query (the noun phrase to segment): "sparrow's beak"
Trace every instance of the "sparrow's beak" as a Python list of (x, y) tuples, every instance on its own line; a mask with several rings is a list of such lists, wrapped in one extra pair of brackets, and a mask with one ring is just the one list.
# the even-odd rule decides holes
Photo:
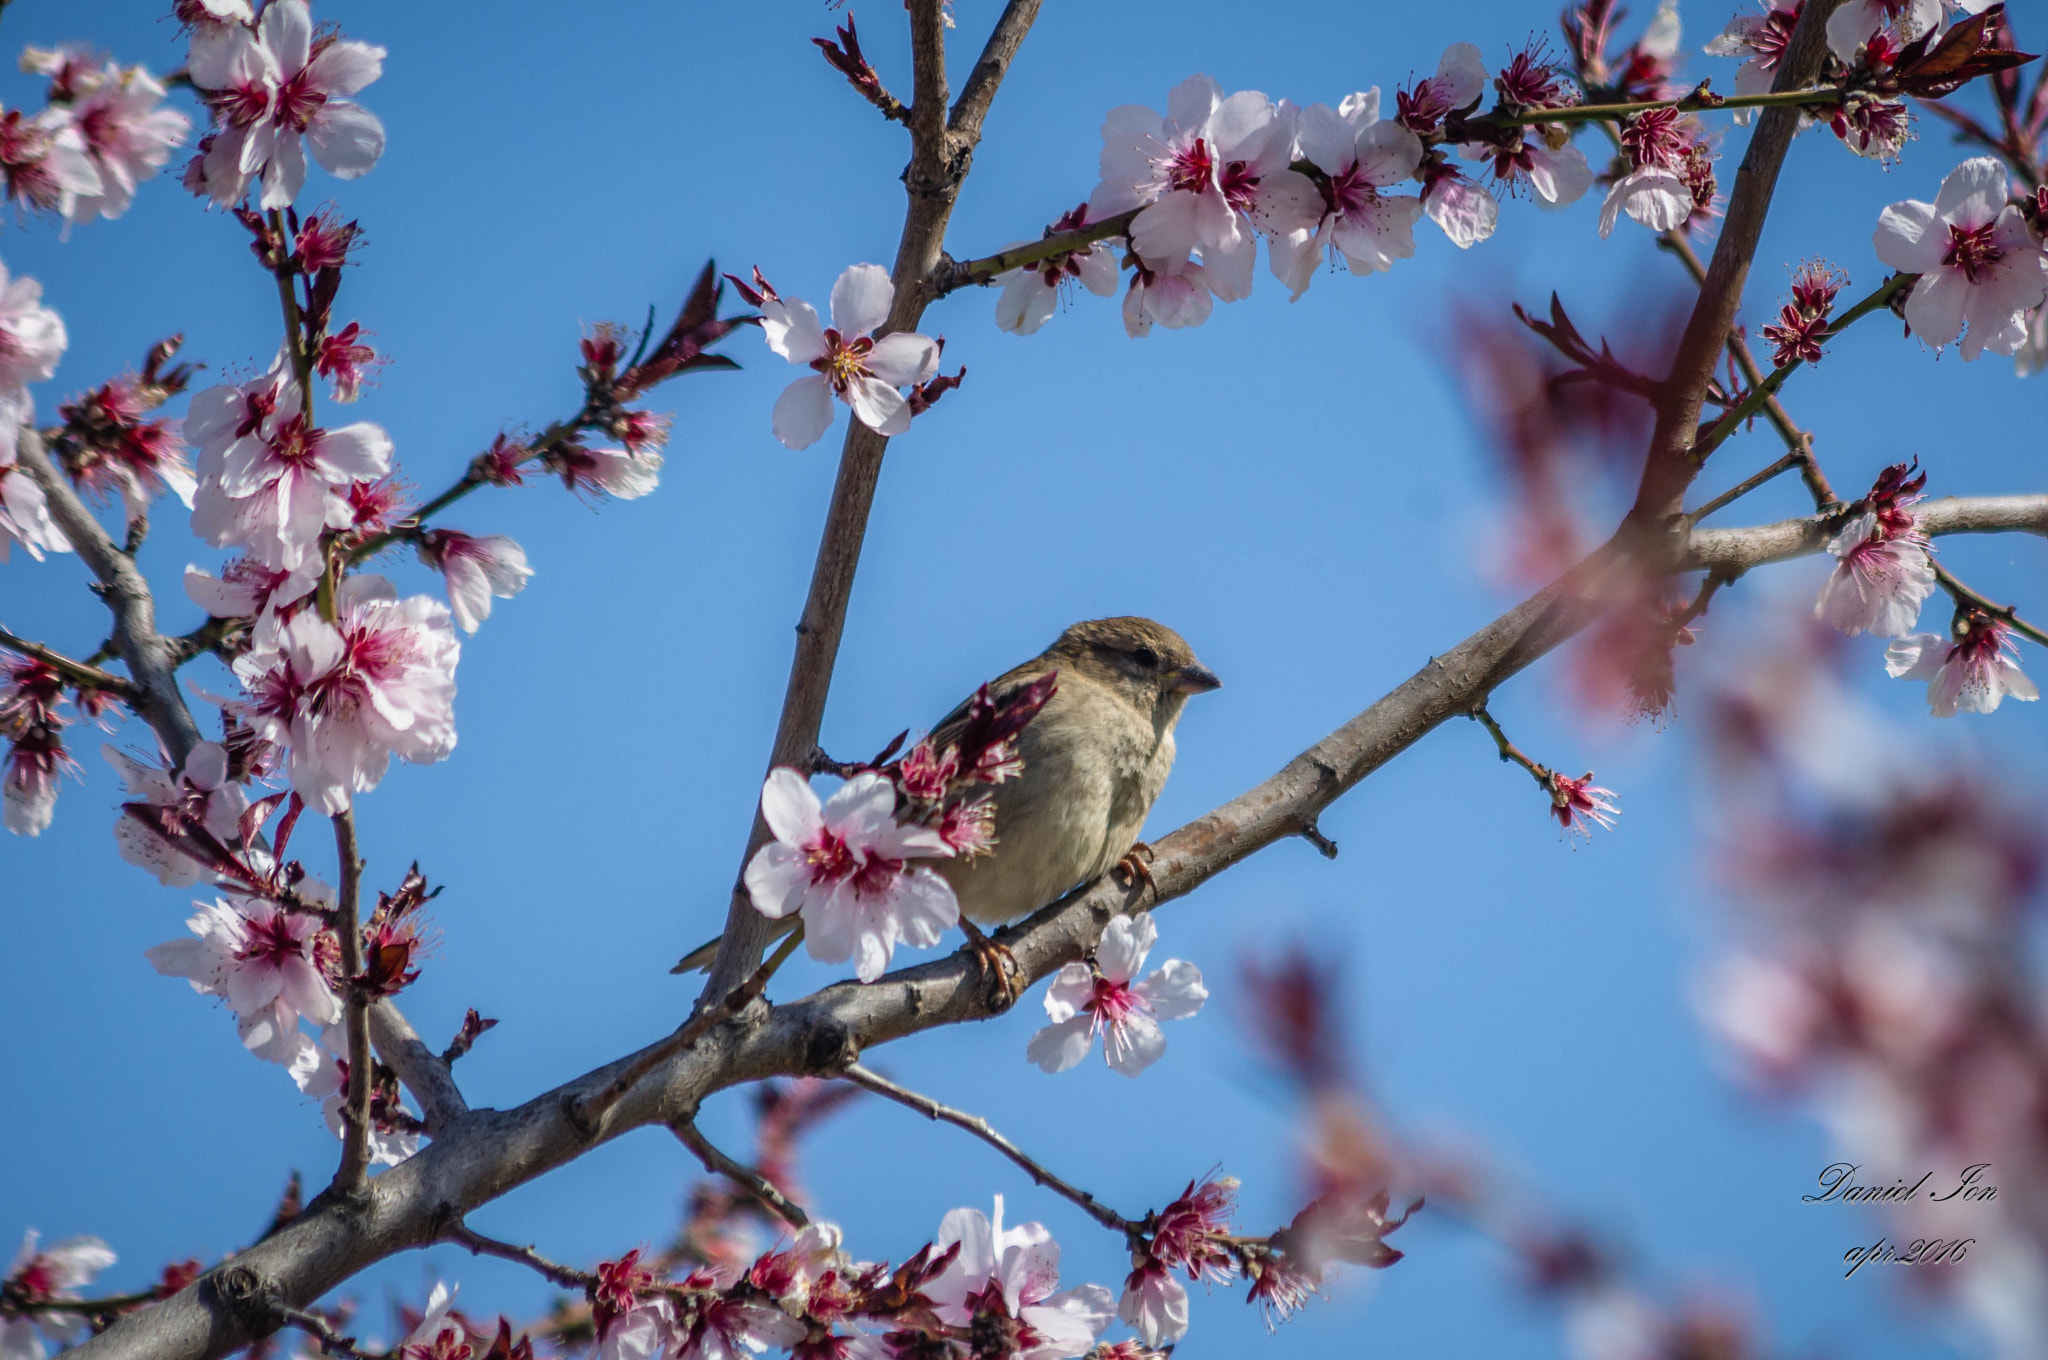
[(1222, 681), (1212, 672), (1196, 662), (1176, 669), (1170, 688), (1182, 693), (1192, 695), (1211, 691), (1221, 687)]

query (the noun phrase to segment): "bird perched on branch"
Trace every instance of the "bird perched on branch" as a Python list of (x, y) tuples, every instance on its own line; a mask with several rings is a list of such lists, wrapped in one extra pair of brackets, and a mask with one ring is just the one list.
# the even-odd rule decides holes
[[(1174, 731), (1187, 697), (1217, 688), (1221, 683), (1176, 632), (1147, 618), (1123, 617), (1076, 623), (1042, 653), (990, 682), (987, 694), (999, 707), (1049, 672), (1057, 672), (1055, 692), (1016, 738), (1022, 773), (994, 786), (996, 846), (991, 854), (932, 862), (953, 888), (965, 919), (994, 925), (1021, 918), (1127, 860), (1139, 876), (1149, 876), (1133, 853), (1139, 832), (1171, 769), (1176, 752)], [(928, 740), (943, 751), (967, 721), (971, 701), (964, 701), (934, 727)], [(713, 940), (682, 960), (676, 971), (708, 967), (719, 941)]]

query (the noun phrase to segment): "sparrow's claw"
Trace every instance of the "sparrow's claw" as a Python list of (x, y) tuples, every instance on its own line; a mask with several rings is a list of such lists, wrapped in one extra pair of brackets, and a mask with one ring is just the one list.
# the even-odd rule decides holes
[(959, 922), (968, 940), (967, 948), (974, 956), (990, 992), (991, 1004), (999, 1011), (1007, 1011), (1022, 995), (1029, 981), (1010, 949), (1005, 945), (992, 940), (963, 915)]
[(1136, 841), (1114, 868), (1124, 886), (1129, 888), (1141, 881), (1156, 893), (1157, 886), (1148, 864), (1154, 855), (1153, 848), (1143, 841)]

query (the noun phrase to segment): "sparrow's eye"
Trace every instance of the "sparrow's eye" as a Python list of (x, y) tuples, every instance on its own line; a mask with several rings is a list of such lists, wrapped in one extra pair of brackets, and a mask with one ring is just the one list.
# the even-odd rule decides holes
[(1140, 646), (1133, 653), (1133, 657), (1141, 667), (1148, 669), (1155, 669), (1159, 663), (1159, 656), (1153, 648)]

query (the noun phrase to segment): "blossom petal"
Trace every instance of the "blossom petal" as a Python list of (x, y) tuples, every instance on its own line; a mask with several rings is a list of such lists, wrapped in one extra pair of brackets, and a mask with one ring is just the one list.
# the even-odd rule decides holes
[(1081, 1015), (1062, 1022), (1046, 1026), (1034, 1033), (1027, 1046), (1027, 1060), (1049, 1073), (1063, 1072), (1077, 1065), (1089, 1053), (1093, 1040), (1093, 1016)]
[(771, 429), (775, 438), (790, 449), (804, 449), (816, 442), (833, 423), (833, 405), (830, 385), (823, 376), (814, 374), (793, 381), (779, 397), (772, 411)]
[(848, 267), (836, 282), (831, 295), (830, 307), (835, 327), (848, 339), (874, 331), (887, 320), (893, 301), (894, 289), (888, 271), (876, 264), (857, 264)]

